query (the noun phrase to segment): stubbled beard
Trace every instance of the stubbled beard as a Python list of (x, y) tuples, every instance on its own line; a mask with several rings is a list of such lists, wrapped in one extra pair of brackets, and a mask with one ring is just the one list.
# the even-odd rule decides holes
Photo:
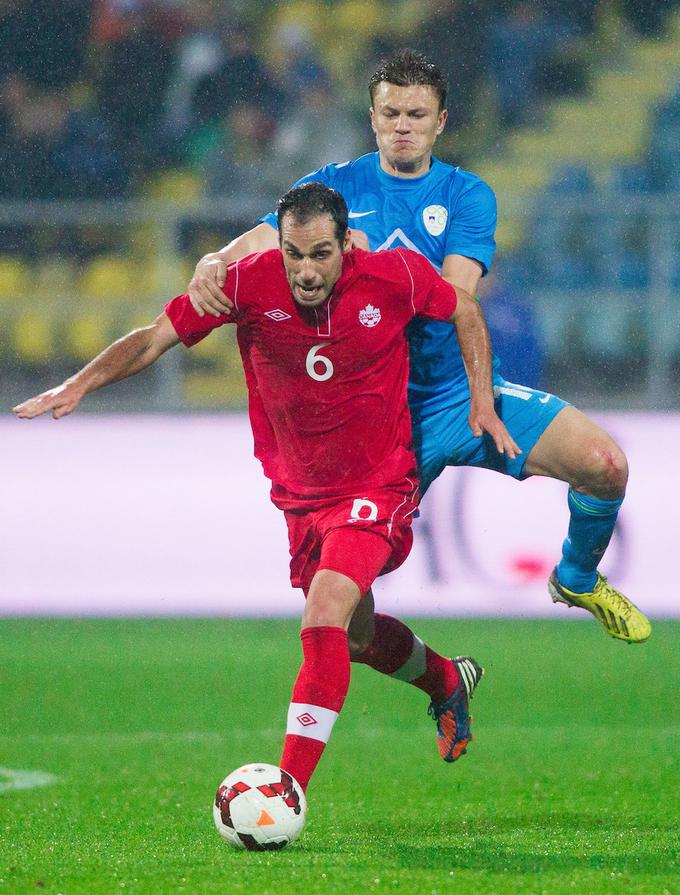
[(415, 173), (423, 160), (421, 156), (412, 160), (407, 160), (401, 161), (397, 159), (388, 159), (393, 169), (398, 172), (404, 174), (408, 174)]

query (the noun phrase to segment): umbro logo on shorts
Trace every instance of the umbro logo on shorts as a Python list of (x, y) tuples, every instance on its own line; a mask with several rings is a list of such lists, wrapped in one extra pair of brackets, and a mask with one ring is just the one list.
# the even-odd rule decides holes
[(291, 319), (291, 315), (282, 310), (278, 309), (275, 309), (264, 313), (266, 316), (275, 321), (279, 322), (284, 320)]

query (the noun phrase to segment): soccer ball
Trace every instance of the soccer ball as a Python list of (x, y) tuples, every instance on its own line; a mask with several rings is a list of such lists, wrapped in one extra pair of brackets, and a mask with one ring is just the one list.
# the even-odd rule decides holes
[(227, 843), (236, 848), (258, 851), (279, 850), (296, 840), (304, 827), (307, 805), (303, 790), (290, 774), (278, 767), (267, 764), (250, 764), (240, 767), (225, 778), (217, 791), (213, 806), (213, 818), (219, 834)]

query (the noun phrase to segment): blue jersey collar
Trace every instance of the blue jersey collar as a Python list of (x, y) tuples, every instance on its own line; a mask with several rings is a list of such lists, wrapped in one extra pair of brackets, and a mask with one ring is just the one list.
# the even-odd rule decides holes
[(386, 189), (398, 189), (402, 191), (411, 188), (418, 188), (426, 178), (430, 177), (435, 167), (442, 164), (436, 157), (432, 156), (429, 170), (424, 174), (418, 177), (410, 178), (400, 177), (389, 174), (383, 170), (380, 164), (380, 155), (378, 151), (373, 154), (376, 172), (380, 182)]

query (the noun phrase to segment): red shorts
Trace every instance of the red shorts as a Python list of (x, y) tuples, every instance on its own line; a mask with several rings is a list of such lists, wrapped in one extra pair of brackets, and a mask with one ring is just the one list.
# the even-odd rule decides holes
[(413, 541), (411, 522), (417, 506), (418, 488), (414, 474), (413, 479), (407, 478), (396, 484), (370, 489), (355, 497), (308, 499), (293, 496), (278, 489), (272, 489), (272, 501), (284, 512), (288, 528), (291, 559), (290, 567), (292, 587), (301, 587), (307, 593), (317, 569), (325, 569), (341, 573), (355, 582), (363, 596), (370, 588), (375, 578), (400, 566), (409, 554)]

